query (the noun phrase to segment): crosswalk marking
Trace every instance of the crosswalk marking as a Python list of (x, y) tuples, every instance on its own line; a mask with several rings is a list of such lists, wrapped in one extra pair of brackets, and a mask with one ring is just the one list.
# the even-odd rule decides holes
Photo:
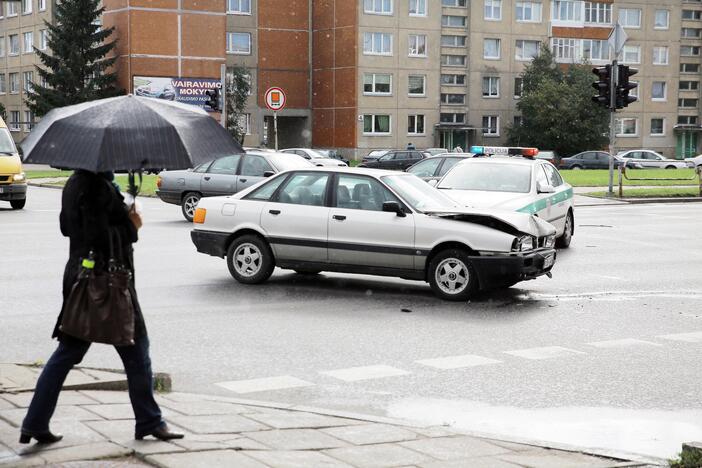
[(679, 341), (693, 343), (697, 343), (702, 342), (702, 332), (689, 332), (691, 333), (670, 334), (657, 336), (660, 338), (668, 340)]
[(504, 351), (504, 353), (527, 359), (535, 360), (555, 358), (579, 354), (587, 354), (583, 352), (558, 346), (550, 346), (546, 347), (540, 347), (520, 350)]
[(502, 361), (497, 360), (475, 355), (460, 355), (458, 356), (453, 356), (415, 361), (416, 363), (427, 366), (445, 370), (450, 369), (455, 369), (493, 364), (501, 363)]
[(611, 340), (595, 342), (588, 343), (588, 345), (601, 348), (621, 348), (633, 346), (646, 346), (661, 347), (661, 344), (648, 341), (629, 338), (624, 338), (626, 339)]
[(408, 375), (410, 372), (390, 366), (384, 365), (371, 365), (373, 366), (354, 367), (350, 368), (319, 372), (321, 374), (326, 375), (348, 382), (352, 382), (372, 379), (396, 376)]
[(216, 385), (239, 394), (256, 392), (294, 388), (306, 387), (315, 385), (316, 384), (291, 376), (279, 376), (273, 377), (216, 383)]

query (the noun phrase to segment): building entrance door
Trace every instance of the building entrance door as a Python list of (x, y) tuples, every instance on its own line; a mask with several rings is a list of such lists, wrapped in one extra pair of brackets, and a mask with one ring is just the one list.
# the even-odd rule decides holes
[(466, 136), (467, 132), (464, 130), (457, 131), (455, 130), (442, 130), (440, 133), (440, 140), (439, 144), (441, 148), (445, 148), (450, 151), (459, 146), (465, 151), (468, 151), (467, 140)]
[(675, 155), (676, 159), (683, 159), (696, 156), (697, 152), (697, 132), (686, 130), (682, 130), (677, 134), (676, 141), (676, 151)]

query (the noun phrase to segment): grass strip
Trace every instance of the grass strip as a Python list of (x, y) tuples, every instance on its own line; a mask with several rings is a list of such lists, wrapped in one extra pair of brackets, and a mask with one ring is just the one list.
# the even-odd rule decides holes
[[(698, 187), (662, 187), (660, 188), (630, 189), (630, 188), (623, 191), (623, 198), (665, 198), (688, 197), (700, 197), (700, 191)], [(604, 191), (598, 191), (585, 194), (592, 197), (605, 198), (608, 192)], [(614, 194), (617, 194), (616, 189)]]
[[(697, 185), (699, 181), (693, 169), (630, 169), (626, 171), (629, 178), (642, 179), (653, 179), (651, 180), (629, 180), (624, 177), (623, 184), (626, 186), (665, 186), (688, 185)], [(609, 172), (605, 169), (597, 169), (595, 170), (561, 170), (560, 172), (565, 181), (575, 187), (607, 187), (609, 182)], [(616, 170), (613, 178), (615, 185), (618, 185), (618, 175)], [(659, 179), (672, 179), (674, 178), (679, 180), (656, 180)]]

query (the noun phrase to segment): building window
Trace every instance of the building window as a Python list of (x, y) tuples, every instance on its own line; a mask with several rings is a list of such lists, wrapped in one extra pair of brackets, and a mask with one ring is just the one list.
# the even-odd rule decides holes
[(680, 51), (680, 55), (683, 56), (700, 56), (700, 46), (681, 45)]
[(484, 136), (499, 136), (499, 116), (482, 116), (482, 131)]
[(665, 119), (661, 118), (652, 118), (651, 121), (651, 130), (650, 134), (653, 136), (663, 136), (665, 133), (664, 129), (664, 125)]
[(597, 2), (588, 1), (584, 2), (585, 10), (585, 22), (591, 24), (610, 24), (611, 22), (612, 5), (608, 3), (603, 3)]
[(48, 36), (47, 31), (48, 30), (44, 29), (39, 31), (39, 49), (42, 50), (46, 50), (48, 46)]
[(392, 35), (388, 33), (372, 32), (366, 32), (364, 35), (364, 44), (363, 53), (366, 55), (392, 55)]
[(383, 95), (388, 96), (392, 94), (392, 74), (364, 74), (364, 94), (373, 95)]
[(557, 21), (570, 22), (577, 22), (581, 21), (582, 1), (574, 0), (554, 0), (552, 4), (552, 19)]
[(668, 65), (668, 47), (653, 47), (653, 65)]
[(698, 106), (698, 99), (690, 98), (682, 98), (678, 99), (678, 107), (683, 108), (697, 108)]
[(467, 4), (467, 0), (442, 0), (442, 6), (453, 7), (465, 7)]
[(466, 28), (466, 16), (446, 15), (442, 15), (442, 27), (457, 27)]
[(615, 123), (616, 135), (620, 137), (625, 136), (634, 136), (638, 135), (638, 118), (619, 118), (621, 119), (616, 119)]
[(500, 59), (500, 39), (495, 39), (491, 38), (489, 39), (484, 39), (484, 59)]
[(540, 41), (528, 40), (516, 40), (516, 47), (515, 58), (518, 60), (531, 60), (538, 56), (540, 47)]
[(466, 47), (466, 36), (446, 35), (442, 35), (441, 40), (441, 45), (445, 47)]
[(227, 13), (234, 14), (251, 15), (251, 0), (227, 0)]
[(623, 49), (623, 55), (622, 55), (624, 63), (633, 64), (640, 64), (640, 46), (636, 45), (625, 45)]
[(466, 67), (466, 55), (451, 55), (441, 54), (441, 65), (445, 66), (456, 67)]
[(640, 82), (638, 81), (630, 81), (631, 84), (635, 84), (637, 86), (629, 91), (629, 95), (637, 98), (637, 100), (639, 96)]
[(702, 36), (701, 31), (702, 33), (702, 29), (696, 28), (682, 28), (681, 33), (681, 37), (686, 38), (699, 38)]
[(425, 132), (425, 116), (421, 114), (416, 115), (408, 115), (408, 134), (415, 135), (423, 135)]
[(43, 11), (46, 10), (46, 0), (38, 0), (38, 7), (39, 11)]
[(7, 16), (9, 17), (18, 15), (17, 14), (17, 4), (18, 3), (10, 1), (12, 2), (2, 2), (7, 5)]
[(641, 28), (641, 9), (633, 8), (619, 8), (619, 21), (623, 27), (628, 28)]
[(514, 82), (514, 98), (516, 99), (520, 98), (523, 94), (523, 78), (521, 77), (515, 77)]
[(22, 14), (31, 14), (32, 12), (32, 0), (21, 0), (21, 6)]
[(655, 10), (654, 19), (654, 29), (669, 29), (669, 10)]
[(390, 135), (391, 119), (390, 115), (376, 114), (366, 114), (364, 117), (364, 128), (363, 133), (369, 135)]
[(31, 92), (33, 89), (33, 72), (31, 71), (27, 71), (23, 72), (23, 91), (26, 93)]
[(5, 38), (4, 36), (0, 36), (0, 57), (6, 56), (5, 55)]
[(24, 112), (24, 128), (25, 132), (29, 132), (32, 130), (34, 126), (33, 121), (33, 114), (31, 111), (27, 110), (25, 111)]
[(694, 91), (699, 89), (699, 81), (680, 81), (679, 84), (679, 90), (682, 91)]
[(551, 46), (555, 59), (559, 61), (573, 62), (578, 59), (577, 48), (579, 42), (577, 39), (563, 38), (552, 38), (552, 42)]
[(33, 32), (24, 32), (23, 35), (23, 50), (25, 54), (34, 52), (33, 51)]
[(609, 45), (607, 40), (583, 39), (582, 44), (582, 58), (588, 60), (609, 60)]
[(697, 125), (698, 120), (697, 116), (678, 116), (677, 123), (680, 125)]
[(9, 125), (10, 131), (20, 131), (20, 111), (11, 111), (10, 114), (10, 120)]
[(19, 73), (9, 73), (9, 89), (11, 94), (15, 94), (19, 93)]
[(652, 81), (652, 100), (657, 101), (666, 101), (666, 96), (667, 87), (665, 81)]
[(368, 14), (373, 14), (392, 15), (393, 9), (392, 0), (364, 0), (364, 12)]
[(251, 55), (251, 33), (241, 33), (227, 32), (227, 53), (233, 54), (244, 55)]
[(6, 76), (4, 73), (0, 73), (0, 94), (5, 94), (6, 92)]
[(542, 4), (540, 0), (530, 1), (516, 1), (516, 20), (523, 22), (541, 22), (542, 18)]
[(408, 95), (416, 97), (422, 97), (426, 95), (425, 85), (426, 81), (426, 77), (423, 75), (409, 75), (408, 80)]
[(495, 20), (493, 21), (501, 20), (501, 12), (502, 0), (484, 0), (484, 19), (487, 20)]
[(409, 57), (426, 57), (426, 35), (419, 35), (411, 34), (408, 36), (409, 50)]
[(410, 0), (409, 11), (410, 16), (426, 16), (427, 13), (426, 8), (426, 0)]
[(682, 10), (682, 19), (685, 20), (701, 20), (702, 18), (702, 11), (698, 10)]
[(461, 124), (465, 122), (465, 114), (445, 113), (440, 113), (440, 122), (442, 123)]
[(680, 72), (683, 73), (699, 73), (700, 69), (700, 64), (685, 63), (681, 63), (680, 66)]
[(465, 104), (465, 94), (460, 94), (442, 93), (440, 97), (441, 97), (441, 104), (457, 105), (461, 105)]
[(499, 77), (490, 76), (488, 77), (483, 77), (482, 82), (482, 96), (489, 98), (498, 98), (500, 93), (499, 92), (499, 84), (500, 82)]
[(20, 53), (19, 36), (15, 34), (13, 35), (8, 36), (9, 46), (9, 55), (17, 55)]
[(460, 74), (441, 74), (441, 84), (447, 86), (464, 86), (465, 84), (466, 75)]

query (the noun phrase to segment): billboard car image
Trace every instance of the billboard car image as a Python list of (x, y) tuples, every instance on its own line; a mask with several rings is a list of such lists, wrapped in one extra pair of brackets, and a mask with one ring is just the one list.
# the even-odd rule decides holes
[(221, 90), (221, 83), (219, 79), (203, 78), (152, 77), (134, 76), (133, 83), (134, 94), (138, 96), (164, 99), (192, 105), (198, 106), (209, 112), (214, 110), (206, 104), (209, 99), (206, 93), (214, 89)]

